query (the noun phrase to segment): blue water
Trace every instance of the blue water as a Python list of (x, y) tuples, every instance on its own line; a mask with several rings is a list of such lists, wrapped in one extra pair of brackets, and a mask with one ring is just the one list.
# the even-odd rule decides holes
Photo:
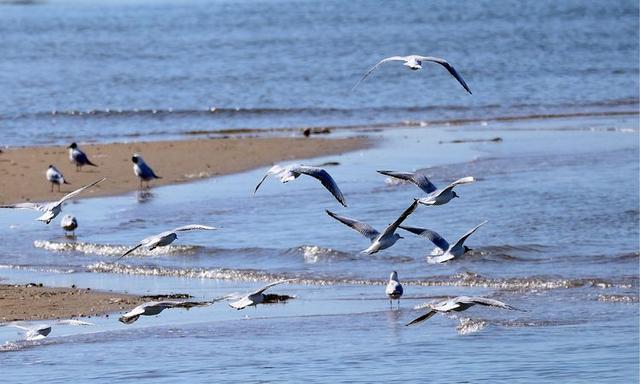
[[(307, 164), (340, 163), (327, 168), (343, 190), (350, 208), (342, 208), (316, 181), (303, 177), (286, 185), (268, 179), (254, 198), (250, 196), (264, 169), (111, 197), (74, 200), (63, 208), (80, 220), (76, 239), (65, 238), (57, 220), (47, 226), (33, 220), (38, 215), (28, 211), (0, 211), (0, 281), (84, 287), (144, 294), (187, 293), (198, 299), (248, 292), (276, 279), (295, 279), (269, 291), (295, 297), (287, 302), (234, 312), (223, 302), (209, 307), (167, 311), (126, 326), (116, 316), (87, 318), (94, 327), (54, 326), (48, 339), (26, 342), (18, 329), (0, 326), (0, 370), (3, 382), (212, 382), (376, 382), (638, 382), (639, 311), (640, 129), (638, 118), (638, 4), (633, 2), (436, 2), (424, 3), (275, 1), (105, 2), (48, 1), (27, 5), (0, 4), (0, 131), (3, 145), (33, 145), (88, 141), (102, 142), (197, 137), (188, 132), (223, 132), (229, 128), (269, 129), (326, 126), (339, 128), (340, 135), (367, 135), (373, 147), (341, 155), (302, 160)], [(414, 185), (390, 183), (377, 169), (422, 170), (440, 187), (462, 176), (475, 175), (477, 183), (455, 187), (461, 197), (443, 207), (420, 207), (405, 223), (430, 228), (452, 241), (483, 220), (490, 220), (466, 242), (474, 251), (445, 265), (427, 264), (434, 245), (409, 233), (391, 248), (374, 255), (360, 254), (369, 241), (327, 216), (325, 209), (362, 220), (381, 230), (421, 193)], [(413, 52), (443, 56), (456, 66), (475, 94), (469, 95), (441, 68), (432, 65), (416, 73), (394, 66), (382, 67), (353, 93), (349, 91), (361, 74), (381, 57)], [(403, 326), (421, 313), (413, 306), (458, 295), (481, 295), (502, 300), (527, 312), (475, 307), (452, 316), (437, 315), (418, 327)], [(214, 232), (184, 234), (168, 248), (136, 254), (111, 264), (124, 250), (146, 236), (191, 222), (221, 227)], [(406, 290), (399, 308), (391, 310), (383, 289), (391, 270), (397, 270)]]

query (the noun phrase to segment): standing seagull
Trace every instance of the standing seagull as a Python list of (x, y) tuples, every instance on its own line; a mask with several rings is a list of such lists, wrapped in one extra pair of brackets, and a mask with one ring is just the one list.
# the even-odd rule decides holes
[(73, 215), (65, 215), (62, 219), (60, 223), (61, 228), (65, 231), (65, 235), (67, 235), (67, 231), (72, 233), (71, 237), (75, 235), (75, 230), (78, 226), (78, 223), (76, 219)]
[(132, 162), (134, 163), (133, 168), (135, 174), (140, 180), (140, 189), (144, 188), (143, 187), (143, 181), (147, 181), (147, 187), (149, 187), (149, 181), (156, 179), (161, 179), (162, 177), (156, 175), (152, 169), (147, 165), (142, 156), (138, 154), (134, 154), (132, 157)]
[(391, 61), (404, 61), (403, 65), (414, 71), (422, 69), (422, 62), (425, 61), (436, 63), (441, 65), (446, 68), (451, 75), (460, 83), (469, 94), (473, 94), (468, 86), (460, 74), (444, 59), (436, 57), (413, 55), (407, 56), (395, 56), (383, 59), (366, 72), (360, 80), (352, 89), (353, 90), (363, 81), (376, 69), (382, 64)]
[(283, 167), (278, 165), (271, 167), (257, 185), (254, 191), (254, 196), (258, 189), (268, 176), (278, 176), (283, 184), (293, 180), (294, 180), (303, 174), (310, 176), (320, 181), (325, 188), (344, 206), (347, 207), (346, 201), (342, 193), (334, 180), (327, 171), (321, 168), (295, 164), (291, 164)]
[(434, 257), (428, 257), (427, 259), (429, 263), (444, 263), (456, 257), (459, 257), (473, 249), (463, 245), (468, 237), (474, 233), (478, 228), (488, 222), (487, 219), (481, 223), (464, 234), (454, 245), (450, 246), (448, 242), (436, 232), (428, 229), (411, 227), (399, 226), (403, 229), (428, 239), (433, 242), (436, 246), (443, 251), (442, 255)]
[(70, 162), (76, 165), (76, 171), (80, 171), (82, 166), (88, 165), (92, 166), (97, 167), (97, 165), (91, 162), (83, 151), (79, 149), (78, 145), (74, 142), (66, 148), (70, 149), (69, 150), (69, 156)]
[(118, 320), (125, 324), (130, 324), (138, 320), (139, 316), (154, 316), (159, 314), (166, 309), (175, 308), (183, 308), (188, 309), (195, 307), (208, 306), (227, 297), (222, 297), (208, 301), (203, 301), (199, 302), (191, 301), (153, 301), (144, 303), (136, 307), (127, 313), (121, 316)]
[(478, 297), (459, 296), (452, 299), (449, 299), (436, 304), (427, 304), (416, 307), (416, 309), (428, 308), (431, 310), (423, 315), (416, 318), (406, 325), (408, 326), (422, 322), (428, 319), (439, 312), (444, 313), (453, 311), (460, 312), (465, 310), (477, 304), (479, 305), (488, 306), (511, 310), (517, 310), (522, 311), (503, 302), (493, 299)]
[(62, 204), (66, 201), (76, 196), (85, 190), (92, 187), (106, 179), (106, 177), (95, 182), (80, 188), (66, 195), (56, 202), (44, 203), (34, 203), (28, 202), (9, 205), (1, 205), (0, 208), (29, 209), (44, 212), (40, 217), (35, 219), (43, 222), (48, 225), (55, 217), (61, 213), (62, 209)]
[(229, 304), (229, 306), (238, 310), (241, 310), (249, 306), (257, 306), (265, 301), (266, 296), (263, 292), (272, 287), (283, 283), (291, 281), (290, 279), (288, 280), (280, 280), (269, 284), (263, 287), (256, 291), (252, 292), (238, 300)]
[[(49, 335), (52, 329), (52, 325), (50, 324), (39, 324), (32, 326), (26, 326), (19, 322), (8, 323), (7, 325), (26, 331), (25, 334), (25, 339), (29, 341), (39, 340), (43, 339)], [(68, 320), (60, 320), (52, 324), (60, 324), (77, 326), (94, 325), (93, 323), (77, 320), (70, 319)]]
[(47, 180), (51, 183), (51, 192), (53, 192), (54, 184), (57, 185), (58, 191), (59, 193), (60, 191), (60, 185), (63, 184), (70, 184), (65, 180), (63, 175), (62, 174), (55, 166), (51, 165), (49, 165), (47, 170), (46, 172), (46, 176)]
[(129, 249), (121, 256), (114, 261), (118, 261), (140, 247), (146, 247), (150, 251), (157, 247), (169, 245), (178, 238), (176, 232), (199, 230), (216, 230), (217, 228), (209, 226), (194, 224), (176, 228), (172, 230), (163, 232), (146, 238), (133, 247)]
[(456, 185), (471, 183), (475, 181), (475, 178), (471, 176), (461, 178), (451, 183), (442, 189), (437, 189), (435, 186), (424, 174), (416, 172), (403, 172), (379, 170), (378, 173), (410, 182), (414, 184), (428, 194), (427, 197), (418, 200), (419, 203), (425, 205), (442, 205), (447, 203), (454, 198), (460, 198), (453, 190)]
[(393, 271), (390, 276), (390, 278), (385, 290), (386, 295), (389, 297), (390, 301), (391, 308), (393, 308), (392, 304), (392, 300), (398, 300), (398, 309), (399, 307), (399, 300), (403, 294), (403, 288), (399, 281), (398, 275), (396, 271)]
[(410, 214), (414, 212), (418, 204), (417, 200), (413, 200), (415, 201), (391, 224), (381, 233), (367, 223), (362, 222), (349, 218), (338, 215), (330, 211), (326, 210), (327, 214), (337, 220), (360, 233), (371, 240), (371, 245), (362, 252), (369, 254), (373, 254), (379, 251), (390, 247), (403, 237), (395, 233), (395, 232), (400, 225)]

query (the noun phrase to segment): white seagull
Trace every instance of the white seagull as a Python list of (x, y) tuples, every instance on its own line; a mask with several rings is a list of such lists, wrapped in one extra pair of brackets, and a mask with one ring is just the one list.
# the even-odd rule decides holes
[(327, 171), (321, 168), (301, 165), (297, 164), (291, 164), (286, 166), (275, 165), (269, 169), (265, 175), (256, 186), (254, 192), (254, 196), (258, 189), (268, 176), (275, 176), (279, 177), (281, 182), (284, 183), (294, 180), (303, 174), (310, 176), (320, 181), (325, 188), (344, 206), (347, 206), (346, 201), (341, 191), (334, 180)]
[(434, 231), (428, 229), (412, 227), (400, 226), (403, 229), (413, 233), (419, 236), (427, 238), (443, 251), (442, 255), (427, 258), (427, 261), (432, 264), (439, 263), (443, 263), (460, 256), (472, 250), (472, 249), (464, 245), (464, 243), (468, 237), (474, 233), (478, 228), (489, 221), (486, 220), (468, 231), (452, 245), (451, 245), (442, 237)]
[(45, 212), (39, 217), (36, 220), (44, 222), (45, 224), (49, 224), (55, 217), (61, 213), (63, 203), (68, 200), (76, 196), (85, 190), (92, 187), (106, 179), (106, 177), (95, 182), (80, 188), (66, 195), (56, 202), (44, 203), (34, 203), (28, 202), (9, 205), (1, 205), (0, 208), (28, 209), (37, 210), (35, 211)]
[(338, 215), (330, 211), (326, 210), (327, 214), (337, 220), (358, 232), (371, 240), (371, 245), (361, 253), (373, 254), (379, 251), (390, 247), (403, 237), (399, 235), (395, 232), (400, 225), (410, 214), (414, 212), (418, 204), (417, 200), (413, 200), (415, 201), (391, 224), (381, 233), (367, 223), (362, 222), (349, 218)]
[(441, 58), (435, 57), (415, 55), (410, 55), (408, 56), (394, 56), (383, 59), (366, 72), (360, 80), (352, 89), (353, 90), (363, 81), (376, 69), (382, 64), (393, 61), (404, 61), (403, 65), (414, 71), (422, 69), (422, 62), (424, 61), (436, 63), (445, 67), (448, 71), (463, 87), (469, 94), (473, 94), (470, 89), (460, 74), (445, 60)]
[(51, 165), (49, 165), (47, 170), (46, 172), (46, 176), (47, 180), (51, 183), (51, 192), (53, 192), (54, 186), (54, 184), (57, 185), (58, 192), (60, 192), (60, 185), (63, 184), (70, 184), (65, 180), (63, 175), (62, 174), (55, 166)]
[(92, 166), (97, 167), (97, 165), (91, 162), (83, 151), (79, 149), (78, 145), (74, 142), (66, 148), (70, 149), (69, 150), (69, 156), (70, 162), (76, 166), (76, 171), (79, 171), (83, 166), (88, 165)]
[(444, 313), (453, 311), (460, 312), (465, 310), (477, 304), (479, 305), (488, 306), (511, 310), (523, 311), (498, 300), (480, 297), (459, 296), (454, 298), (443, 301), (434, 305), (430, 303), (415, 307), (415, 309), (430, 308), (429, 312), (416, 318), (407, 324), (405, 325), (408, 326), (422, 322), (428, 319), (439, 312)]
[(130, 311), (121, 316), (118, 320), (125, 324), (130, 324), (138, 320), (139, 316), (154, 316), (159, 314), (166, 309), (175, 308), (180, 308), (189, 309), (193, 307), (198, 307), (207, 306), (221, 300), (226, 299), (226, 296), (208, 301), (152, 301), (144, 303), (134, 308)]
[(390, 276), (390, 278), (385, 290), (386, 295), (389, 297), (391, 307), (393, 307), (392, 300), (398, 300), (398, 308), (399, 306), (399, 300), (403, 294), (403, 288), (399, 280), (397, 272), (393, 271)]
[(442, 205), (447, 203), (454, 198), (460, 198), (453, 190), (453, 188), (458, 185), (471, 183), (475, 181), (475, 178), (471, 176), (461, 178), (451, 183), (442, 189), (437, 189), (433, 183), (424, 174), (417, 172), (403, 172), (380, 170), (377, 172), (390, 177), (407, 181), (412, 183), (428, 194), (426, 197), (418, 199), (418, 203), (425, 205)]
[(78, 226), (78, 223), (76, 219), (73, 215), (65, 215), (62, 219), (60, 223), (61, 228), (65, 231), (65, 235), (67, 235), (67, 232), (72, 232), (72, 236), (73, 235), (75, 234), (75, 230)]
[(229, 303), (229, 306), (237, 310), (241, 310), (249, 306), (256, 306), (264, 302), (266, 296), (263, 291), (265, 291), (273, 286), (292, 281), (290, 278), (286, 280), (280, 280), (266, 285), (256, 291), (252, 292), (238, 300), (233, 302)]
[(93, 323), (77, 320), (70, 319), (66, 320), (60, 320), (52, 324), (40, 324), (29, 326), (24, 325), (20, 322), (15, 322), (7, 324), (8, 325), (25, 331), (25, 340), (31, 341), (43, 339), (49, 335), (52, 329), (52, 326), (58, 324), (78, 326), (94, 325)]
[(143, 181), (147, 181), (147, 187), (149, 187), (149, 182), (154, 179), (161, 179), (162, 177), (156, 175), (155, 173), (149, 165), (148, 166), (140, 154), (134, 154), (132, 157), (132, 162), (134, 163), (133, 168), (135, 174), (140, 180), (140, 188), (143, 189)]
[(215, 230), (218, 228), (214, 227), (196, 224), (192, 224), (179, 227), (172, 230), (163, 232), (146, 238), (133, 247), (129, 249), (115, 261), (117, 261), (126, 256), (135, 250), (141, 247), (145, 247), (150, 251), (157, 247), (166, 246), (170, 244), (178, 238), (176, 231), (177, 232), (191, 231), (198, 230)]

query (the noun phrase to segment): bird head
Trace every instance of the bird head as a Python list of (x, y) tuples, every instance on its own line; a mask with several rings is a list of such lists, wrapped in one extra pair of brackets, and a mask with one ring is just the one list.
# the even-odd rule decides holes
[(453, 196), (454, 198), (458, 198), (461, 196), (457, 195), (458, 194), (454, 191), (452, 191)]
[(140, 155), (136, 154), (134, 154), (131, 159), (133, 163), (137, 164), (140, 161), (141, 157)]
[(468, 247), (468, 246), (464, 246), (464, 253), (466, 253), (471, 251), (474, 250)]
[(71, 149), (75, 149), (77, 148), (77, 144), (74, 142), (72, 143), (66, 148)]
[(397, 281), (398, 281), (398, 276), (397, 271), (394, 271), (391, 273), (390, 280)]

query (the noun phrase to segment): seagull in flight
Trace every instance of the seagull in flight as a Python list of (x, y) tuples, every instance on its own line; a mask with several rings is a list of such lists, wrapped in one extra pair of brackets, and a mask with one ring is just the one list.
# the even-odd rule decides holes
[(430, 309), (427, 313), (416, 318), (407, 324), (405, 325), (408, 326), (422, 322), (430, 318), (438, 312), (443, 313), (454, 311), (459, 312), (463, 311), (477, 304), (478, 305), (487, 306), (511, 310), (524, 311), (497, 300), (488, 298), (480, 297), (459, 296), (454, 298), (443, 301), (434, 305), (430, 303), (415, 307), (415, 309), (429, 308)]
[(426, 197), (418, 199), (419, 203), (427, 206), (440, 205), (446, 204), (454, 198), (460, 198), (453, 189), (453, 188), (458, 185), (471, 183), (475, 181), (475, 178), (471, 176), (461, 178), (451, 183), (442, 189), (437, 189), (433, 183), (424, 174), (417, 172), (402, 172), (382, 170), (378, 170), (377, 172), (390, 177), (400, 179), (414, 184), (427, 193)]
[(263, 182), (270, 176), (275, 176), (279, 177), (281, 182), (284, 183), (294, 180), (303, 174), (310, 176), (320, 181), (325, 188), (345, 207), (347, 207), (346, 201), (342, 193), (334, 180), (327, 171), (321, 168), (301, 165), (297, 164), (292, 164), (285, 166), (275, 165), (271, 167), (257, 185), (254, 191), (254, 195)]
[(266, 297), (265, 293), (263, 292), (272, 287), (283, 283), (292, 281), (292, 278), (287, 280), (280, 280), (266, 285), (256, 291), (252, 292), (238, 300), (233, 302), (229, 303), (229, 306), (237, 310), (241, 310), (247, 307), (252, 306), (256, 306), (264, 302)]
[(7, 324), (8, 325), (25, 331), (25, 339), (29, 341), (40, 340), (46, 338), (50, 334), (53, 325), (61, 324), (66, 325), (81, 326), (94, 325), (93, 323), (77, 320), (69, 319), (67, 320), (60, 320), (51, 324), (39, 324), (31, 326), (26, 326), (19, 322), (15, 322)]
[(462, 255), (472, 250), (472, 249), (464, 245), (464, 243), (468, 237), (472, 235), (478, 228), (489, 221), (486, 220), (468, 231), (452, 245), (451, 245), (442, 237), (434, 231), (428, 229), (413, 227), (399, 226), (403, 229), (413, 233), (419, 236), (427, 238), (443, 251), (442, 255), (434, 257), (428, 257), (427, 261), (432, 264), (446, 262)]
[(178, 238), (177, 232), (200, 230), (215, 230), (218, 228), (214, 227), (196, 224), (192, 224), (179, 227), (172, 230), (163, 232), (146, 238), (133, 247), (129, 249), (115, 261), (119, 260), (141, 247), (145, 247), (150, 251), (157, 247), (169, 245)]
[(162, 177), (156, 175), (150, 166), (147, 165), (142, 156), (138, 154), (134, 154), (132, 157), (132, 162), (134, 163), (133, 168), (135, 174), (140, 180), (140, 189), (144, 188), (143, 187), (143, 181), (147, 181), (147, 187), (149, 187), (149, 182), (154, 179), (161, 179)]
[(44, 212), (40, 217), (35, 219), (43, 222), (48, 225), (53, 219), (61, 213), (63, 203), (88, 189), (107, 179), (102, 177), (102, 179), (80, 188), (66, 195), (56, 202), (44, 203), (34, 203), (28, 202), (9, 205), (1, 205), (0, 208), (29, 209)]
[(446, 60), (437, 57), (414, 55), (410, 55), (408, 56), (394, 56), (386, 58), (380, 61), (365, 73), (364, 75), (360, 80), (352, 89), (353, 90), (371, 74), (376, 69), (382, 64), (393, 61), (404, 61), (403, 65), (414, 71), (422, 69), (422, 62), (424, 61), (436, 63), (444, 67), (462, 86), (469, 94), (473, 94), (470, 89), (460, 74)]
[(47, 170), (46, 172), (46, 176), (47, 180), (51, 183), (51, 192), (53, 192), (54, 186), (54, 184), (57, 185), (58, 192), (60, 192), (60, 185), (63, 184), (70, 184), (65, 180), (63, 175), (62, 174), (55, 166), (51, 165), (49, 165)]
[(403, 294), (403, 288), (399, 280), (397, 272), (393, 271), (390, 276), (390, 278), (385, 290), (386, 295), (389, 297), (391, 307), (393, 308), (392, 300), (398, 300), (398, 308), (399, 306), (399, 300)]
[(410, 214), (414, 212), (418, 204), (417, 200), (413, 200), (415, 201), (391, 224), (381, 233), (367, 223), (362, 222), (349, 218), (338, 215), (326, 209), (327, 214), (342, 223), (353, 229), (369, 239), (371, 241), (371, 245), (362, 252), (369, 254), (373, 254), (379, 251), (390, 247), (403, 237), (394, 232)]
[(79, 149), (78, 145), (74, 142), (66, 148), (69, 149), (69, 156), (70, 162), (76, 166), (76, 171), (80, 171), (82, 166), (89, 165), (97, 168), (97, 165), (91, 162), (83, 151)]
[(218, 298), (208, 301), (152, 301), (144, 303), (134, 308), (130, 311), (121, 316), (118, 320), (125, 324), (131, 324), (138, 320), (140, 316), (154, 316), (159, 314), (166, 309), (175, 308), (184, 308), (188, 310), (193, 307), (197, 307), (208, 306), (216, 302), (227, 298), (226, 296), (224, 297)]

